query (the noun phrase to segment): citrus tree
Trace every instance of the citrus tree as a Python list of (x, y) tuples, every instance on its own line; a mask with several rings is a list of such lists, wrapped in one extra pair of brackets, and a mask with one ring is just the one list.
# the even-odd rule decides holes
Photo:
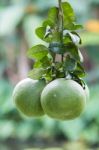
[(37, 28), (36, 31), (37, 36), (41, 39), (46, 43), (45, 45), (41, 44), (33, 46), (28, 52), (28, 57), (35, 60), (33, 68), (29, 73), (29, 77), (30, 79), (26, 79), (20, 82), (15, 88), (13, 94), (13, 98), (16, 105), (19, 110), (24, 114), (30, 117), (35, 116), (35, 117), (40, 116), (46, 114), (51, 117), (57, 119), (64, 120), (73, 119), (79, 116), (83, 111), (86, 104), (86, 101), (89, 97), (89, 91), (87, 86), (81, 77), (85, 77), (85, 73), (84, 69), (82, 65), (83, 57), (79, 49), (79, 46), (82, 42), (80, 37), (76, 30), (82, 29), (82, 25), (76, 24), (76, 20), (74, 12), (71, 6), (68, 2), (62, 2), (62, 0), (58, 0), (58, 7), (54, 7), (49, 10), (48, 17), (42, 24), (42, 26)]

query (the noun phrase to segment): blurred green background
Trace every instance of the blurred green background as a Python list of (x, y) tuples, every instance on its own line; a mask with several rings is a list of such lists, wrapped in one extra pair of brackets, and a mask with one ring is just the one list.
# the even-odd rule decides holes
[(84, 64), (87, 75), (85, 79), (90, 89), (90, 99), (87, 103), (87, 106), (85, 111), (81, 117), (75, 120), (71, 121), (57, 121), (52, 119), (45, 116), (41, 118), (26, 118), (20, 114), (16, 109), (12, 101), (12, 92), (14, 87), (17, 83), (19, 81), (27, 76), (29, 70), (32, 66), (33, 62), (26, 57), (26, 52), (33, 44), (42, 43), (42, 41), (37, 38), (34, 31), (36, 27), (40, 26), (43, 20), (47, 17), (48, 9), (52, 6), (57, 5), (57, 0), (0, 0), (0, 150), (28, 150), (38, 148), (42, 148), (42, 149), (50, 147), (54, 150), (54, 147), (62, 148), (68, 150), (94, 150), (99, 149), (99, 0), (82, 0), (84, 1), (76, 0), (69, 0), (69, 1), (73, 7), (77, 17), (77, 22), (83, 24), (84, 28), (82, 32), (80, 32), (83, 42), (82, 46), (80, 48), (82, 53), (84, 57)]

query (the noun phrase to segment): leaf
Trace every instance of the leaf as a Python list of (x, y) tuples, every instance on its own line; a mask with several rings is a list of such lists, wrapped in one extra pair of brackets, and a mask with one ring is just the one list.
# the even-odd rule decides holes
[(51, 65), (52, 61), (51, 58), (50, 58), (47, 56), (44, 57), (40, 60), (35, 62), (34, 67), (35, 68), (36, 68), (40, 67), (45, 68)]
[(48, 48), (45, 46), (40, 44), (38, 45), (37, 45), (28, 50), (28, 54), (27, 52), (28, 57), (33, 58), (39, 60), (40, 60), (44, 57), (47, 56), (48, 52)]
[(77, 24), (74, 22), (72, 22), (68, 20), (69, 21), (64, 20), (64, 29), (73, 31), (81, 29), (83, 29), (83, 26), (79, 24)]
[(72, 30), (73, 26), (73, 22), (75, 21), (75, 16), (74, 12), (72, 8), (68, 2), (63, 2), (62, 4), (63, 14), (64, 24), (64, 28), (69, 29), (70, 29), (70, 25)]
[(63, 67), (65, 71), (66, 72), (67, 71), (71, 71), (69, 72), (73, 71), (72, 72), (76, 69), (77, 64), (76, 60), (72, 58), (71, 58), (68, 54), (64, 63)]
[(50, 19), (46, 19), (43, 23), (42, 25), (43, 27), (47, 27), (48, 26), (53, 27), (53, 24)]
[(44, 77), (46, 80), (47, 81), (51, 81), (53, 77), (52, 76), (52, 72), (51, 67), (50, 65), (47, 69), (46, 67), (46, 75), (45, 73)]
[(75, 71), (74, 70), (74, 74), (80, 77), (84, 77), (85, 76), (85, 72), (83, 67), (78, 61), (77, 63), (77, 67)]
[(39, 60), (35, 61), (35, 62), (33, 66), (33, 68), (41, 68), (42, 66), (42, 64), (40, 60)]
[(50, 9), (48, 14), (48, 18), (52, 24), (53, 25), (57, 25), (58, 19), (58, 8), (56, 7), (54, 7)]
[(46, 56), (41, 60), (42, 66), (44, 68), (45, 68), (49, 66), (51, 66), (52, 60)]
[(68, 30), (64, 30), (63, 32), (64, 38), (67, 38), (69, 36), (73, 43), (77, 45), (80, 44), (81, 44), (81, 39), (79, 35), (75, 32), (71, 32)]
[(76, 44), (76, 45), (80, 43), (80, 38), (75, 34), (69, 33), (69, 34), (71, 38), (73, 43)]
[(84, 27), (82, 25), (76, 24), (74, 23), (76, 22), (64, 22), (64, 29), (73, 30), (71, 31), (82, 29)]
[(83, 26), (82, 25), (73, 23), (73, 29), (72, 30), (84, 29), (83, 28)]
[(77, 61), (80, 62), (80, 59), (78, 47), (74, 44), (72, 43), (68, 43), (70, 44), (64, 45), (64, 53), (69, 53), (70, 56)]
[(76, 32), (74, 31), (70, 32), (74, 35), (76, 35), (79, 39), (79, 44), (82, 44), (82, 41), (80, 35)]
[(64, 17), (65, 22), (66, 20), (71, 22), (74, 21), (75, 21), (75, 15), (73, 10), (71, 6), (68, 2), (64, 2), (63, 1), (62, 6)]
[(71, 39), (69, 35), (67, 34), (63, 36), (63, 41), (65, 45), (66, 43), (66, 45), (70, 43), (71, 43)]
[(35, 30), (37, 31), (35, 31), (37, 36), (41, 39), (46, 42), (51, 42), (52, 40), (53, 39), (49, 36), (45, 36), (50, 32), (47, 31), (47, 27), (40, 27)]
[(43, 75), (45, 72), (46, 71), (42, 68), (35, 68), (28, 73), (28, 77), (32, 78), (33, 79), (37, 79), (35, 80), (41, 79)]
[(45, 37), (46, 38), (51, 34), (51, 30), (49, 26), (47, 26), (45, 34), (44, 38)]
[(44, 27), (40, 27), (36, 29), (35, 32), (38, 37), (43, 40), (44, 40), (44, 36), (46, 31), (46, 28)]
[(77, 46), (72, 43), (68, 46), (68, 49), (71, 55), (75, 60), (80, 61), (79, 51)]

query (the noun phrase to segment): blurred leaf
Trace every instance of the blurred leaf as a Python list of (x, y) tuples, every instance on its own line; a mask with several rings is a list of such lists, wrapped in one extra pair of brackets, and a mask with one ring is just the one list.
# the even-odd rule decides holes
[(68, 137), (69, 140), (75, 140), (79, 139), (80, 135), (83, 130), (84, 126), (84, 122), (80, 119), (82, 118), (80, 118), (66, 122), (60, 122), (59, 125), (61, 130), (64, 134), (67, 138)]
[(85, 112), (84, 117), (88, 120), (86, 121), (91, 121), (94, 117), (98, 122), (99, 118), (98, 115), (99, 117), (99, 106), (98, 108), (99, 104), (99, 98), (98, 100), (99, 94), (99, 84), (95, 84), (97, 85), (92, 85), (90, 88), (90, 101), (86, 102), (88, 103), (86, 110), (86, 114)]
[(10, 6), (5, 8), (1, 10), (0, 11), (0, 35), (3, 36), (10, 34), (11, 32), (15, 30), (16, 27), (22, 19), (25, 13), (25, 6), (23, 5), (24, 6), (20, 5), (22, 6), (15, 5), (17, 6)]
[(0, 122), (0, 138), (3, 137), (1, 138), (5, 139), (12, 136), (14, 131), (14, 126), (13, 121), (7, 121), (9, 120), (5, 121), (2, 120), (2, 122)]
[(13, 87), (9, 81), (5, 80), (1, 80), (0, 83), (0, 105), (1, 107), (0, 112), (0, 116), (1, 116), (7, 113), (13, 109), (13, 104), (11, 100), (12, 100), (11, 95), (12, 97), (12, 93)]
[(93, 126), (86, 128), (82, 133), (82, 138), (85, 137), (83, 138), (89, 142), (91, 142), (91, 144), (94, 144), (95, 142), (99, 142), (99, 140), (98, 127), (94, 125)]
[[(29, 138), (31, 135), (32, 137), (33, 131), (33, 123), (28, 120), (29, 121), (25, 120), (27, 121), (22, 121), (21, 124), (20, 122), (18, 127), (17, 126), (19, 124), (14, 124), (17, 125), (15, 126), (17, 129), (16, 130), (16, 134), (19, 139), (25, 140)], [(21, 134), (20, 135), (20, 133), (21, 133)]]
[(71, 149), (76, 150), (89, 150), (86, 144), (82, 142), (68, 142), (68, 143), (64, 145), (64, 149), (69, 150), (73, 150)]
[(35, 45), (40, 44), (38, 43), (45, 44), (45, 42), (44, 42), (39, 38), (38, 37), (35, 33), (35, 28), (36, 30), (37, 26), (41, 24), (42, 18), (39, 16), (32, 15), (28, 15), (24, 18), (23, 23), (23, 28), (26, 40), (27, 40), (29, 47), (32, 47), (34, 44), (35, 42)]

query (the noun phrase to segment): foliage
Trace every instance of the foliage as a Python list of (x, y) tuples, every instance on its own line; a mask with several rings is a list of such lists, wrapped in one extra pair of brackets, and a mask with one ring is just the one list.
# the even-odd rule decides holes
[[(56, 78), (65, 77), (67, 78), (68, 76), (79, 82), (82, 86), (83, 84), (83, 83), (80, 78), (81, 77), (85, 76), (85, 72), (83, 66), (82, 68), (81, 59), (81, 55), (79, 50), (78, 45), (81, 44), (81, 39), (77, 32), (75, 31), (82, 28), (82, 26), (75, 23), (75, 15), (73, 10), (71, 6), (68, 2), (64, 2), (59, 5), (59, 7), (53, 7), (49, 10), (48, 17), (44, 22), (43, 20), (42, 26), (37, 28), (36, 31), (37, 36), (42, 40), (48, 43), (47, 47), (41, 44), (34, 46), (30, 49), (29, 50), (27, 54), (28, 54), (29, 58), (35, 59), (34, 69), (29, 73), (29, 77), (33, 78), (34, 79), (38, 79), (45, 78), (46, 81), (49, 82)], [(56, 55), (59, 54), (62, 58), (61, 62), (56, 62)]]

